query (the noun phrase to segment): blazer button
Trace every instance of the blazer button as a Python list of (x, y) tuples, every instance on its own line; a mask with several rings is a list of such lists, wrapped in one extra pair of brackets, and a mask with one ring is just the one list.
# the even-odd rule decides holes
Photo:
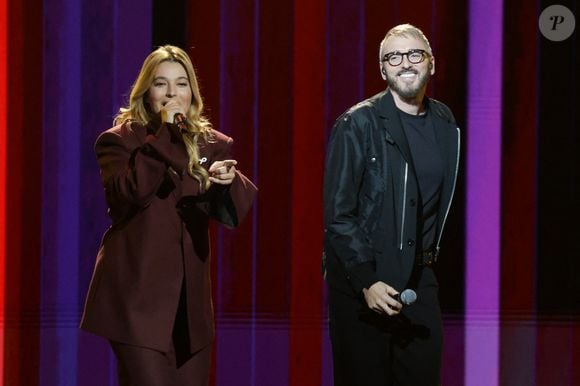
[(408, 246), (413, 247), (415, 244), (415, 240), (411, 239), (408, 239)]
[(414, 199), (410, 199), (410, 205), (411, 207), (415, 207), (416, 205), (416, 200)]

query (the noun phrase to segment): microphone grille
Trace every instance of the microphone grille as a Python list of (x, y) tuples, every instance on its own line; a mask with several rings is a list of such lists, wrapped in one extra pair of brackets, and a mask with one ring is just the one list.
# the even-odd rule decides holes
[(417, 295), (415, 291), (411, 289), (406, 289), (400, 293), (400, 300), (402, 304), (406, 305), (410, 305), (416, 301), (417, 297)]

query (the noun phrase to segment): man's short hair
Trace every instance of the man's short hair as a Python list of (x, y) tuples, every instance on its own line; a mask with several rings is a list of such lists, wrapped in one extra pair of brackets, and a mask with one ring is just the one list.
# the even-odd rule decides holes
[(379, 56), (379, 61), (382, 61), (384, 54), (384, 47), (387, 40), (391, 37), (395, 36), (412, 37), (420, 40), (424, 42), (428, 48), (428, 53), (432, 56), (432, 50), (430, 44), (428, 40), (422, 31), (418, 28), (408, 23), (404, 24), (398, 25), (390, 29), (385, 36), (380, 45)]

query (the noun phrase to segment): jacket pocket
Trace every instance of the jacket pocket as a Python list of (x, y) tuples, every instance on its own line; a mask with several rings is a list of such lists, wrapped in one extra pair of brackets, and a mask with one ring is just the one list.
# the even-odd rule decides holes
[(370, 155), (366, 157), (365, 168), (365, 173), (363, 177), (363, 182), (361, 187), (362, 191), (363, 197), (365, 196), (370, 199), (375, 199), (379, 193), (381, 193), (384, 189), (384, 181), (382, 177), (382, 166), (377, 155)]

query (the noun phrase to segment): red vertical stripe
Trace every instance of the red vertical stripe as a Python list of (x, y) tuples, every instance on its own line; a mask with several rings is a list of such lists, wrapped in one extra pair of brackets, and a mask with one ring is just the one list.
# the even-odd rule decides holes
[[(219, 115), (219, 100), (220, 88), (219, 83), (220, 71), (219, 60), (220, 26), (219, 20), (220, 14), (220, 1), (202, 1), (194, 5), (188, 2), (188, 20), (197, 20), (193, 23), (187, 23), (187, 44), (188, 52), (194, 65), (204, 103), (205, 114), (216, 128), (220, 128)], [(212, 273), (212, 294), (217, 294), (217, 266), (215, 253), (218, 247), (216, 237), (216, 226), (212, 225), (211, 229)], [(212, 356), (209, 385), (215, 385), (216, 371), (216, 345), (214, 340), (212, 351)], [(201, 14), (204, 17), (196, 17)]]
[(570, 328), (572, 329), (571, 352), (572, 354), (570, 359), (570, 363), (574, 365), (571, 366), (571, 385), (580, 385), (580, 366), (574, 364), (580, 363), (580, 324), (576, 321), (575, 323), (573, 322)]
[(292, 146), (292, 116), (293, 112), (292, 87), (292, 47), (294, 22), (292, 1), (259, 1), (258, 50), (258, 97), (257, 106), (258, 128), (257, 169), (259, 193), (257, 204), (255, 291), (256, 327), (255, 376), (256, 384), (287, 386), (289, 367), (289, 333), (284, 329), (273, 330), (270, 326), (275, 325), (287, 326), (290, 313), (291, 248), (290, 243), (291, 226)]
[(320, 385), (321, 369), (321, 314), (322, 280), (320, 270), (320, 264), (322, 244), (322, 193), (324, 141), (324, 84), (326, 68), (325, 21), (325, 0), (296, 0), (294, 28), (293, 109), (292, 211), (291, 256), (291, 300), (289, 385)]
[[(538, 84), (536, 74), (538, 48), (536, 39), (530, 37), (537, 35), (537, 10), (534, 4), (521, 0), (505, 2), (505, 20), (511, 21), (504, 24), (504, 71), (503, 100), (504, 107), (502, 146), (502, 207), (501, 286), (500, 308), (503, 320), (507, 321), (501, 329), (500, 358), (500, 384), (517, 384), (521, 379), (535, 379), (537, 371), (552, 374), (553, 367), (536, 366), (536, 341), (535, 315), (536, 249), (536, 211), (537, 105)], [(522, 351), (520, 342), (527, 342), (529, 349)]]
[(0, 0), (0, 380), (4, 379), (4, 344), (5, 322), (5, 273), (6, 251), (6, 160), (7, 105), (7, 81), (7, 45), (8, 41), (7, 36), (7, 25), (8, 13), (7, 0)]
[(292, 128), (292, 102), (289, 97), (292, 91), (292, 30), (293, 26), (292, 11), (293, 2), (260, 1), (259, 64), (259, 90), (258, 113), (259, 124), (258, 137), (258, 186), (260, 190), (258, 198), (256, 288), (256, 305), (258, 317), (263, 317), (286, 321), (290, 311), (290, 296), (289, 291), (290, 275), (290, 248), (289, 243), (291, 208), (291, 162), (292, 152), (290, 143)]
[(29, 371), (39, 367), (39, 344), (40, 252), (41, 187), (42, 99), (43, 93), (42, 82), (42, 0), (37, 0), (10, 1), (8, 8), (9, 18), (7, 22), (10, 39), (7, 43), (10, 57), (6, 68), (8, 91), (6, 106), (7, 129), (6, 134), (6, 189), (6, 232), (5, 249), (7, 258), (5, 262), (5, 283), (6, 287), (5, 308), (6, 325), (4, 346), (7, 354), (4, 358), (4, 382), (8, 385), (34, 385), (38, 383), (38, 371)]
[[(253, 75), (254, 63), (254, 24), (246, 21), (253, 20), (255, 4), (250, 0), (228, 5), (224, 6), (222, 18), (229, 28), (222, 27), (225, 34), (222, 49), (224, 51), (220, 84), (222, 105), (219, 106), (221, 118), (218, 129), (234, 138), (233, 156), (238, 162), (237, 167), (249, 178), (253, 180), (253, 111), (250, 107), (254, 99), (254, 79)], [(232, 291), (224, 291), (220, 294), (222, 303), (218, 308), (226, 315), (251, 314), (252, 274), (252, 217), (250, 212), (235, 232), (223, 231), (223, 243), (219, 245), (220, 253), (223, 257), (223, 265), (219, 267), (221, 277), (225, 286), (236, 289)]]
[[(17, 162), (18, 154), (23, 151), (20, 137), (22, 130), (23, 101), (25, 97), (24, 91), (20, 85), (23, 62), (22, 52), (23, 48), (24, 32), (20, 27), (21, 11), (19, 4), (14, 1), (9, 1), (8, 10), (10, 17), (8, 21), (8, 31), (10, 38), (8, 42), (8, 51), (10, 55), (7, 65), (7, 85), (9, 92), (6, 106), (7, 110), (6, 114), (7, 124), (11, 128), (6, 133), (6, 177), (6, 202), (10, 204), (6, 206), (6, 244), (5, 283), (6, 287), (5, 298), (5, 349), (7, 354), (4, 359), (4, 383), (17, 386), (21, 384), (19, 378), (22, 350), (20, 327), (22, 323), (20, 309), (21, 294), (19, 289), (21, 283), (19, 263), (23, 257), (20, 243), (22, 222), (21, 216), (15, 214), (22, 205), (22, 197), (17, 193), (23, 193), (22, 179), (14, 172), (13, 168), (21, 169), (21, 165)], [(33, 89), (35, 94), (37, 89)]]
[[(505, 25), (505, 50), (504, 73), (510, 75), (505, 77), (503, 90), (505, 110), (503, 121), (502, 208), (502, 297), (502, 314), (523, 314), (527, 316), (535, 313), (535, 293), (536, 203), (537, 114), (537, 39), (529, 38), (537, 33), (536, 8), (525, 1), (506, 3), (506, 19), (511, 21)], [(514, 47), (517, 47), (517, 59), (513, 57)]]

